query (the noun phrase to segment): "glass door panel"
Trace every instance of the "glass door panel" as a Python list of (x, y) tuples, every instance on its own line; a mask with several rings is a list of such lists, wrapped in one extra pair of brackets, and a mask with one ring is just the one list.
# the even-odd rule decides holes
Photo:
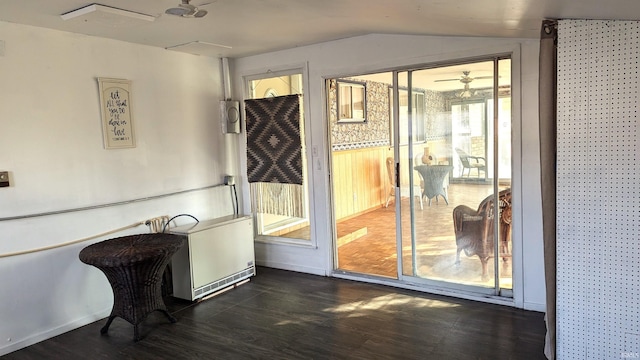
[[(331, 172), (333, 216), (334, 221), (335, 265), (337, 271), (396, 279), (398, 275), (398, 263), (396, 239), (396, 223), (395, 162), (393, 146), (390, 140), (393, 131), (391, 127), (391, 96), (389, 91), (392, 81), (391, 73), (387, 73), (353, 76), (326, 80), (328, 117), (331, 149)], [(351, 99), (356, 100), (351, 114), (344, 116), (348, 111), (337, 110)], [(365, 95), (354, 98), (352, 94), (354, 85), (364, 90)], [(351, 84), (350, 97), (344, 94), (342, 84)]]
[[(510, 145), (510, 75), (504, 75), (499, 66), (509, 73), (510, 61), (505, 59), (406, 72), (411, 93), (424, 93), (425, 104), (409, 109), (424, 108), (424, 124), (407, 129), (406, 139), (399, 142), (407, 144), (407, 149), (400, 148), (400, 166), (410, 166), (405, 174), (408, 184), (417, 184), (422, 192), (423, 208), (411, 204), (401, 212), (403, 259), (403, 275), (427, 280), (444, 286), (463, 287), (490, 294), (499, 294), (501, 288), (511, 288), (510, 249), (510, 218), (506, 220), (506, 213), (510, 211)], [(494, 119), (494, 101), (498, 97), (498, 117)], [(499, 204), (497, 218), (494, 203)], [(403, 122), (403, 115), (399, 114), (400, 126)]]

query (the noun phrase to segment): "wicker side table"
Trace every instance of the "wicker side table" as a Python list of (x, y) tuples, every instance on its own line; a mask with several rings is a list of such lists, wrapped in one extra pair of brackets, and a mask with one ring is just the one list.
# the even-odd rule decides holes
[(157, 310), (163, 312), (171, 322), (175, 323), (176, 319), (169, 314), (162, 298), (161, 291), (162, 275), (173, 254), (183, 245), (184, 238), (177, 235), (161, 233), (151, 233), (126, 236), (107, 240), (87, 246), (79, 254), (80, 260), (101, 270), (107, 278), (113, 290), (114, 300), (112, 311), (105, 326), (101, 330), (101, 334), (106, 334), (114, 318), (118, 316), (134, 325), (134, 340), (139, 341), (138, 325), (152, 312)]
[(431, 199), (435, 197), (438, 200), (437, 196), (439, 195), (443, 197), (447, 206), (448, 204), (447, 192), (443, 184), (446, 176), (454, 167), (450, 165), (419, 165), (414, 168), (421, 174), (424, 183), (422, 196), (428, 198), (428, 205), (431, 206)]

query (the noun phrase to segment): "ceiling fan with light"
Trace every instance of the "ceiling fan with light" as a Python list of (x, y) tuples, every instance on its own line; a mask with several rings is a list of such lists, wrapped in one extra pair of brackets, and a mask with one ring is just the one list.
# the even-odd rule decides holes
[(463, 71), (463, 75), (459, 78), (447, 79), (434, 80), (434, 82), (457, 81), (461, 82), (464, 86), (462, 92), (458, 93), (458, 97), (462, 98), (466, 98), (474, 96), (476, 91), (470, 88), (470, 83), (475, 80), (484, 79), (492, 79), (494, 76), (488, 76), (470, 77), (470, 71)]
[[(178, 4), (178, 6), (170, 8), (165, 11), (166, 14), (183, 17), (190, 18), (199, 18), (203, 17), (209, 13), (205, 10), (202, 10), (195, 6), (190, 4), (190, 0), (182, 0), (182, 3)], [(206, 3), (199, 6), (204, 6), (210, 3)]]

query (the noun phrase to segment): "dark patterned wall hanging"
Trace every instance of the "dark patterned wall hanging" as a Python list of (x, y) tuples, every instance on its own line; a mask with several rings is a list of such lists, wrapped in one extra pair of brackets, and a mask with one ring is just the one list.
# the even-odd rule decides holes
[(247, 139), (247, 174), (249, 183), (259, 182), (302, 185), (303, 181), (302, 168), (302, 151), (300, 129), (300, 99), (298, 94), (260, 99), (245, 100)]

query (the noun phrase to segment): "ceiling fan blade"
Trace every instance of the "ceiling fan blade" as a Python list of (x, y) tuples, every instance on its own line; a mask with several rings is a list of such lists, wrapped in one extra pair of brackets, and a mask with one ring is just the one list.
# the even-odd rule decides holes
[(165, 11), (166, 14), (178, 16), (182, 16), (188, 13), (190, 11), (186, 9), (181, 7), (176, 7), (174, 8), (170, 8)]
[(454, 79), (442, 79), (434, 80), (434, 82), (438, 82), (453, 81), (459, 81), (462, 79), (460, 78), (456, 78)]
[(183, 0), (183, 2), (179, 4), (175, 7), (167, 9), (165, 12), (166, 14), (185, 17), (190, 15), (194, 13), (197, 9), (192, 5), (190, 5), (188, 0)]
[(491, 79), (494, 77), (492, 76), (480, 76), (478, 77), (473, 77), (474, 80), (481, 79)]
[(193, 16), (197, 18), (199, 18), (205, 16), (208, 12), (205, 10), (198, 10)]

